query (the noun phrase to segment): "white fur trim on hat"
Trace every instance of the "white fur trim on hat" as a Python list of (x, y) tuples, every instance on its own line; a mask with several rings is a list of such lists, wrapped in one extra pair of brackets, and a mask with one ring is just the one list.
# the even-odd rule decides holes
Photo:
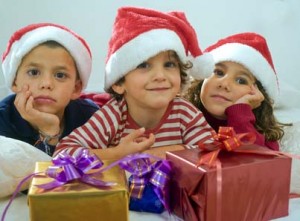
[(248, 46), (244, 44), (236, 43), (228, 43), (216, 48), (209, 52), (213, 56), (215, 63), (226, 61), (231, 61), (239, 63), (246, 67), (262, 84), (266, 90), (268, 94), (274, 101), (278, 98), (279, 92), (279, 87), (278, 83), (277, 76), (272, 67), (259, 51), (256, 50), (252, 47)]
[(124, 44), (114, 53), (110, 56), (106, 64), (105, 83), (105, 90), (106, 90), (129, 72), (134, 69), (140, 64), (145, 61), (159, 53), (163, 51), (171, 50), (175, 50), (182, 62), (188, 61), (185, 51), (185, 49), (178, 35), (173, 31), (166, 29), (153, 29), (155, 30), (148, 31), (141, 34)]
[(10, 88), (12, 85), (18, 69), (24, 56), (28, 53), (35, 47), (44, 42), (52, 40), (57, 42), (64, 46), (69, 52), (74, 59), (81, 79), (83, 84), (83, 88), (85, 88), (87, 84), (91, 72), (92, 64), (91, 56), (85, 45), (75, 36), (71, 33), (66, 30), (59, 28), (55, 26), (43, 26), (32, 30), (24, 34), (20, 39), (15, 41), (12, 45), (9, 52), (3, 61), (2, 68), (6, 84)]
[(202, 55), (194, 58), (191, 56), (190, 55), (191, 59), (190, 60), (193, 64), (193, 68), (188, 70), (188, 74), (189, 74), (195, 79), (201, 80), (201, 79), (209, 77), (213, 72), (215, 65), (213, 57), (210, 53), (203, 53)]

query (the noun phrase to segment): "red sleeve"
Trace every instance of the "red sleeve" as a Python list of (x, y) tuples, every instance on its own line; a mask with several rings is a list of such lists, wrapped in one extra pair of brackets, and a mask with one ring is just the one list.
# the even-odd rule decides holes
[(105, 93), (81, 93), (80, 98), (86, 99), (90, 99), (91, 100), (95, 103), (100, 107), (104, 106), (111, 98), (110, 94), (103, 92)]
[(227, 120), (228, 126), (230, 126), (234, 128), (234, 129), (237, 133), (241, 133), (252, 132), (256, 134), (256, 139), (255, 144), (268, 147), (269, 148), (273, 150), (279, 150), (279, 143), (276, 141), (266, 141), (264, 135), (258, 132), (254, 126), (256, 120), (251, 108), (250, 105), (246, 104), (236, 104), (229, 107), (225, 110), (225, 114), (227, 115)]

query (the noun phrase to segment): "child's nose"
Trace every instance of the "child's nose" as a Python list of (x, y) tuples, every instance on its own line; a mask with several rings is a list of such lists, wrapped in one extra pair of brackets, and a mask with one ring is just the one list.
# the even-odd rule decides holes
[(218, 84), (218, 88), (221, 88), (227, 90), (227, 91), (230, 90), (230, 85), (231, 83), (229, 79), (224, 78), (220, 80), (219, 80)]
[(41, 78), (40, 79), (40, 88), (45, 89), (53, 89), (54, 85), (54, 81), (53, 77), (49, 74), (43, 74)]
[(154, 75), (154, 79), (157, 80), (165, 80), (166, 78), (166, 74), (163, 68), (156, 68), (153, 70), (154, 72), (153, 71)]

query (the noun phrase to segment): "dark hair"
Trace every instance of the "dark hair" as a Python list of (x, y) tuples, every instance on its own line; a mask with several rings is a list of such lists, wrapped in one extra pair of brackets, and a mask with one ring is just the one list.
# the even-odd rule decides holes
[[(293, 124), (286, 124), (278, 122), (274, 116), (273, 101), (269, 96), (259, 80), (255, 82), (258, 88), (264, 96), (264, 99), (260, 106), (252, 110), (256, 119), (255, 123), (255, 127), (260, 133), (264, 135), (267, 141), (278, 141), (283, 137), (284, 133), (283, 126), (290, 126)], [(200, 94), (201, 90), (204, 80), (194, 80), (191, 85), (184, 97), (192, 103), (199, 109), (203, 111), (206, 110), (202, 103), (200, 98)]]
[[(186, 63), (182, 63), (178, 55), (175, 51), (170, 50), (169, 52), (168, 50), (169, 56), (170, 57), (174, 55), (177, 60), (179, 65), (180, 70), (181, 84), (181, 92), (185, 90), (186, 86), (189, 85), (190, 81), (189, 76), (186, 72), (188, 69), (192, 68), (193, 64), (189, 61)], [(122, 99), (123, 95), (121, 94), (116, 93), (111, 86), (105, 91), (112, 95), (115, 99), (119, 101)], [(125, 81), (125, 76), (124, 76), (118, 80), (114, 85), (120, 85), (124, 83)]]

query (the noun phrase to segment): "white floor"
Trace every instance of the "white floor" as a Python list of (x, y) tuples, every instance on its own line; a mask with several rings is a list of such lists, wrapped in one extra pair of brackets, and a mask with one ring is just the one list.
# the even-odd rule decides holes
[[(7, 213), (5, 221), (29, 221), (29, 212), (27, 204), (27, 200), (26, 195), (18, 195), (13, 202)], [(180, 219), (173, 215), (170, 216), (167, 212), (165, 212), (159, 215), (157, 214), (146, 213), (134, 212), (130, 211), (129, 220), (132, 221), (179, 221)], [(295, 198), (290, 200), (289, 211), (289, 216), (273, 220), (274, 221), (300, 221), (300, 198)], [(1, 214), (8, 202), (9, 198), (2, 198), (0, 201), (0, 208)]]

